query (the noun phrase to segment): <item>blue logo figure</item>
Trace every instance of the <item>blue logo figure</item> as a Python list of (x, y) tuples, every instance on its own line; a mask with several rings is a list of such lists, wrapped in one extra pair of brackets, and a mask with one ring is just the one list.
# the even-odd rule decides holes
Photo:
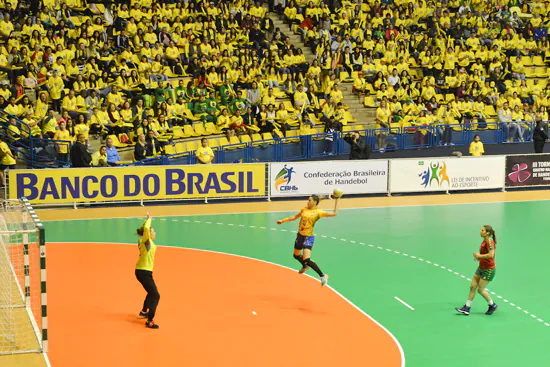
[(289, 168), (288, 169), (286, 164), (285, 164), (283, 169), (278, 173), (276, 177), (276, 183), (275, 183), (277, 191), (281, 185), (288, 185), (291, 181), (292, 174), (296, 172), (293, 169), (293, 167)]
[(420, 174), (419, 175), (419, 176), (422, 180), (421, 185), (424, 185), (424, 187), (428, 187), (427, 186), (429, 182), (429, 178), (430, 176), (428, 168), (427, 170), (426, 170)]

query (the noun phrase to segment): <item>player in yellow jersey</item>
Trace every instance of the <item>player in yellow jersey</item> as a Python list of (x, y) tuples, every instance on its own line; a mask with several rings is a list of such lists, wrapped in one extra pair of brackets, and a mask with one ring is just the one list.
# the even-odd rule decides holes
[(314, 233), (314, 225), (320, 218), (336, 216), (338, 211), (338, 198), (335, 199), (334, 212), (327, 212), (322, 210), (317, 207), (319, 203), (320, 199), (317, 195), (311, 195), (308, 200), (307, 206), (301, 209), (299, 213), (294, 216), (277, 221), (277, 224), (294, 221), (301, 217), (297, 236), (294, 247), (294, 258), (303, 265), (299, 272), (301, 274), (311, 268), (320, 276), (322, 286), (326, 285), (328, 281), (328, 275), (323, 273), (318, 266), (310, 257), (315, 238)]
[(159, 327), (154, 321), (157, 306), (160, 299), (160, 296), (153, 278), (153, 270), (156, 250), (157, 246), (153, 242), (156, 236), (155, 230), (151, 227), (152, 217), (147, 212), (147, 218), (141, 227), (137, 229), (137, 233), (140, 237), (138, 241), (139, 254), (139, 258), (136, 264), (136, 268), (135, 273), (138, 280), (147, 292), (147, 295), (143, 304), (143, 308), (139, 315), (147, 318), (146, 327), (153, 329), (158, 329)]

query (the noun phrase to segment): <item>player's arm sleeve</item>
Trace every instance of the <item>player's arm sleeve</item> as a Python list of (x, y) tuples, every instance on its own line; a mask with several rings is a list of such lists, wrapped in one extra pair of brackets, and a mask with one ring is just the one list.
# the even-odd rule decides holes
[(150, 248), (150, 242), (149, 244), (150, 236), (150, 232), (152, 219), (150, 218), (148, 218), (143, 224), (143, 233), (142, 240), (148, 251)]
[(320, 212), (319, 210), (319, 217), (322, 218), (329, 216), (326, 214), (329, 214), (325, 211), (321, 210)]

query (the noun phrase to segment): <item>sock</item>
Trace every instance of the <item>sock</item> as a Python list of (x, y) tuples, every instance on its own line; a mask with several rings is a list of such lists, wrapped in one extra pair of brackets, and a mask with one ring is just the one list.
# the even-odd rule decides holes
[(299, 256), (294, 255), (294, 258), (299, 262), (301, 262), (299, 263), (303, 265), (301, 266), (305, 266), (305, 265), (302, 255), (297, 255)]
[(325, 276), (324, 275), (318, 266), (314, 261), (310, 259), (305, 259), (307, 260), (304, 260), (305, 265), (309, 266), (321, 277)]
[(494, 303), (492, 299), (489, 299), (489, 305), (492, 305), (490, 306), (494, 305)]
[(302, 264), (302, 266), (305, 266), (305, 263), (303, 259), (302, 255), (294, 255), (294, 258)]
[(466, 306), (468, 307), (471, 307), (472, 301), (471, 300), (467, 300), (466, 302)]

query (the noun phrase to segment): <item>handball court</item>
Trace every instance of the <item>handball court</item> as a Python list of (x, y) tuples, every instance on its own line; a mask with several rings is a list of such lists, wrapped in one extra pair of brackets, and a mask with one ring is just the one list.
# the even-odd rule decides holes
[[(299, 264), (291, 257), (298, 221), (277, 226), (276, 220), (297, 212), (306, 200), (297, 201), (191, 205), (42, 210), (37, 213), (46, 226), (47, 246), (49, 335), (50, 345), (49, 358), (53, 367), (134, 365), (247, 366), (357, 365), (372, 366), (465, 366), (474, 359), (481, 364), (517, 365), (521, 362), (546, 366), (550, 361), (545, 345), (550, 338), (550, 297), (544, 290), (550, 278), (543, 266), (537, 266), (536, 258), (550, 257), (546, 236), (534, 229), (546, 228), (546, 215), (550, 210), (550, 191), (341, 199), (339, 216), (320, 220), (316, 226), (316, 240), (312, 257), (329, 277), (329, 287), (322, 288), (315, 273), (298, 275)], [(138, 254), (135, 231), (143, 221), (147, 210), (152, 214), (158, 247), (154, 275), (161, 297), (156, 319), (160, 330), (147, 330), (138, 315), (145, 293), (133, 275)], [(454, 307), (463, 306), (476, 265), (471, 255), (480, 248), (479, 228), (486, 223), (493, 226), (497, 234), (497, 275), (488, 288), (499, 308), (493, 316), (485, 316), (486, 303), (477, 295), (469, 317), (455, 314)], [(38, 357), (37, 355), (0, 358), (2, 366), (43, 366), (44, 362), (20, 359)], [(334, 202), (325, 199), (319, 208), (331, 210)]]

